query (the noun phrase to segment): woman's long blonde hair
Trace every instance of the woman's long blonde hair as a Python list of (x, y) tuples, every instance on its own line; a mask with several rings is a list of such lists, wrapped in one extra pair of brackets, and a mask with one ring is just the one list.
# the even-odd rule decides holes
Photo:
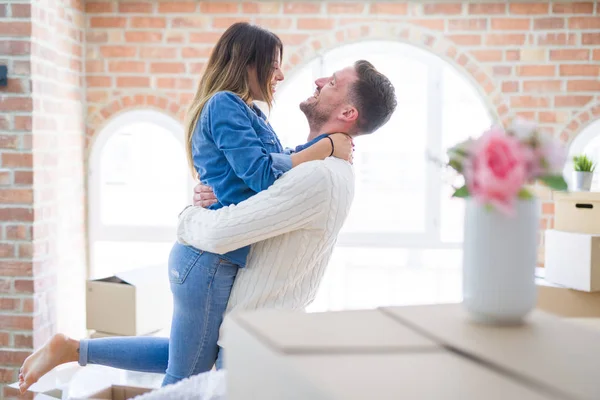
[(194, 97), (185, 117), (186, 147), (187, 158), (192, 174), (196, 179), (197, 173), (194, 164), (192, 149), (192, 137), (204, 106), (213, 95), (221, 91), (229, 91), (238, 95), (243, 101), (248, 102), (252, 101), (248, 75), (248, 67), (255, 67), (262, 97), (270, 108), (273, 100), (270, 84), (274, 71), (273, 66), (278, 53), (281, 58), (283, 54), (283, 46), (281, 40), (274, 34), (260, 27), (243, 22), (239, 22), (230, 26), (219, 39), (212, 52)]

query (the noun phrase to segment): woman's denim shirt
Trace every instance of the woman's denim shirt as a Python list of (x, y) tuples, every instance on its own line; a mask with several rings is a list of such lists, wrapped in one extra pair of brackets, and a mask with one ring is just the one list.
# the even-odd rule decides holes
[[(292, 168), (291, 153), (302, 150), (324, 137), (324, 134), (293, 150), (283, 148), (277, 136), (261, 110), (255, 105), (251, 108), (236, 94), (229, 92), (217, 92), (204, 106), (192, 138), (192, 150), (194, 165), (203, 184), (211, 187), (218, 201), (209, 208), (216, 209), (238, 203), (269, 187), (284, 173)], [(221, 256), (241, 267), (245, 266), (250, 247), (247, 246)]]

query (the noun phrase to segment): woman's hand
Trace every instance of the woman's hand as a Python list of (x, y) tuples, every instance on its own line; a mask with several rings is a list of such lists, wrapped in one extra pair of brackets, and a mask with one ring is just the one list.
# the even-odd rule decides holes
[(347, 161), (352, 162), (352, 156), (354, 148), (353, 140), (349, 135), (342, 133), (336, 133), (328, 136), (332, 139), (334, 147), (333, 152), (333, 156)]
[(216, 196), (214, 194), (211, 187), (203, 185), (199, 183), (199, 184), (194, 187), (193, 204), (195, 206), (206, 208), (217, 202)]

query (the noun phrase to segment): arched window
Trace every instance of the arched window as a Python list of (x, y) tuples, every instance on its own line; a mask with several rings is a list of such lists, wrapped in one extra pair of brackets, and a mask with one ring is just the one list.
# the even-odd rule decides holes
[(187, 167), (182, 127), (180, 123), (168, 116), (154, 110), (136, 110), (117, 115), (103, 128), (93, 146), (89, 162), (89, 208), (90, 278), (96, 278), (139, 267), (167, 263), (170, 249), (176, 238), (177, 217), (183, 208), (191, 202), (192, 179)]
[(369, 307), (383, 304), (422, 303), (460, 301), (461, 259), (461, 246), (463, 223), (463, 203), (452, 198), (450, 188), (443, 184), (439, 167), (427, 159), (426, 153), (442, 156), (448, 147), (463, 139), (478, 135), (493, 123), (490, 114), (473, 85), (446, 62), (434, 55), (416, 47), (396, 42), (369, 41), (343, 46), (323, 54), (287, 76), (277, 93), (276, 101), (270, 121), (286, 147), (305, 142), (309, 131), (307, 121), (297, 106), (314, 92), (316, 78), (329, 75), (361, 58), (368, 60), (389, 77), (396, 88), (398, 107), (388, 124), (372, 135), (357, 139), (354, 163), (356, 178), (355, 198), (350, 214), (340, 235), (333, 259), (313, 310)]
[[(600, 161), (600, 119), (589, 124), (579, 135), (577, 135), (569, 147), (568, 159), (564, 169), (564, 177), (571, 185), (573, 166), (572, 160), (574, 156), (584, 154), (588, 156), (593, 161), (597, 163)], [(592, 185), (592, 190), (597, 191), (600, 187), (600, 182), (597, 174), (594, 174)]]

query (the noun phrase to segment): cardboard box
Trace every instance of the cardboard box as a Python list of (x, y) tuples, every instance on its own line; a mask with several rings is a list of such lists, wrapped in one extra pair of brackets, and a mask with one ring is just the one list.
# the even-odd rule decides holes
[[(533, 317), (534, 329), (508, 327), (496, 328), (457, 321), (462, 305), (387, 308), (359, 312), (351, 311), (305, 314), (266, 310), (230, 315), (224, 330), (227, 396), (229, 400), (259, 399), (264, 400), (360, 400), (433, 399), (456, 400), (472, 399), (503, 400), (507, 399), (538, 400), (553, 398), (599, 398), (587, 396), (597, 387), (589, 385), (597, 382), (597, 363), (591, 362), (600, 345), (593, 342), (589, 354), (580, 351), (592, 335), (564, 335), (566, 330), (556, 329), (556, 320), (549, 325), (541, 324), (552, 316), (537, 318), (539, 311)], [(548, 358), (560, 365), (551, 378), (559, 377), (559, 389), (545, 392), (527, 382), (535, 381), (523, 377), (521, 367), (518, 374), (503, 364), (503, 371), (492, 367), (495, 363), (479, 362), (487, 359), (488, 352), (473, 358), (470, 351), (463, 351), (463, 342), (485, 342), (493, 356), (504, 353), (518, 361), (520, 353), (536, 354), (529, 362), (539, 368)], [(419, 322), (394, 314), (402, 308), (425, 320), (444, 320), (431, 329), (420, 329)], [(575, 395), (556, 395), (566, 380), (582, 386), (571, 390)], [(437, 339), (449, 329), (461, 342), (447, 346), (448, 341)], [(555, 351), (546, 348), (553, 338), (553, 331), (560, 331), (563, 337)], [(565, 344), (571, 338), (582, 339), (574, 347), (578, 351), (571, 356)], [(556, 361), (563, 354), (567, 357), (563, 365)], [(574, 370), (562, 375), (564, 365)], [(541, 356), (544, 351), (551, 353), (549, 358)], [(543, 349), (535, 345), (538, 341), (544, 344)], [(546, 365), (544, 372), (553, 366)]]
[(123, 337), (126, 335), (119, 335), (110, 333), (94, 331), (90, 331), (89, 335), (87, 336), (91, 339), (103, 338), (112, 337)]
[[(98, 400), (127, 400), (154, 390), (149, 388), (142, 388), (131, 386), (113, 385), (111, 386), (86, 396), (75, 398), (78, 400), (87, 400), (91, 399)], [(46, 400), (63, 399), (63, 391), (57, 389), (36, 395), (35, 399), (44, 399)], [(74, 400), (76, 399), (71, 397)]]
[[(129, 335), (121, 335), (103, 332), (93, 331), (89, 331), (88, 338), (92, 339), (112, 337), (126, 337)], [(170, 337), (170, 326), (166, 328), (144, 335), (139, 335), (142, 336), (165, 337), (167, 338)]]
[(172, 308), (172, 299), (166, 266), (160, 265), (128, 271), (106, 278), (91, 280), (86, 282), (87, 296), (87, 329), (109, 334), (135, 336), (148, 334), (165, 328), (171, 322)]
[[(538, 310), (531, 312), (522, 324), (512, 326), (474, 323), (462, 305), (428, 305), (411, 307), (390, 307), (386, 308), (401, 322), (445, 345), (456, 353), (463, 354), (470, 359), (493, 370), (533, 388), (545, 399), (578, 399), (595, 400), (600, 399), (600, 380), (598, 379), (600, 367), (600, 336), (597, 331), (568, 322), (563, 319)], [(479, 397), (463, 397), (467, 399), (522, 399), (522, 396), (499, 396), (491, 390), (489, 394)], [(430, 383), (435, 385), (440, 378), (432, 373)], [(473, 378), (467, 376), (464, 383), (471, 384)], [(434, 398), (446, 399), (450, 397), (443, 396)]]
[(553, 192), (553, 199), (555, 203), (554, 229), (566, 232), (594, 234), (600, 234), (600, 192)]
[(590, 329), (594, 329), (596, 331), (600, 333), (600, 318), (565, 318), (565, 320), (571, 323), (573, 323), (579, 326), (585, 327)]
[(570, 289), (556, 284), (551, 283), (545, 280), (545, 268), (538, 268), (536, 272), (537, 296), (537, 308), (544, 311), (561, 317), (578, 318), (600, 318), (600, 292), (587, 292)]
[[(68, 363), (57, 367), (44, 376), (36, 383), (30, 387), (28, 392), (34, 394), (36, 399), (114, 399), (125, 400), (160, 388), (164, 375), (121, 370), (109, 367), (97, 365), (80, 366), (76, 363)], [(8, 386), (18, 390), (18, 381)]]
[[(302, 380), (296, 381), (284, 362), (288, 357), (305, 358), (313, 354), (330, 354), (337, 358), (349, 353), (369, 355), (373, 353), (382, 355), (409, 352), (430, 351), (439, 347), (437, 344), (399, 324), (382, 314), (365, 311), (355, 311), (323, 313), (307, 313), (272, 310), (262, 310), (246, 313), (235, 313), (225, 319), (223, 333), (225, 352), (225, 363), (227, 370), (227, 399), (232, 400), (259, 399), (263, 400), (296, 399), (307, 399), (316, 400), (324, 398), (322, 393), (315, 392), (312, 388), (302, 388)], [(363, 376), (356, 381), (356, 377), (345, 376), (342, 378), (354, 384), (341, 385), (344, 390), (365, 381)], [(370, 360), (363, 365), (375, 375), (377, 367), (382, 363)], [(383, 387), (366, 398), (379, 399), (378, 393), (387, 390)], [(398, 381), (406, 381), (405, 377)]]
[(600, 235), (594, 235), (566, 232), (555, 230), (545, 230), (545, 280), (569, 288), (589, 292), (600, 291)]
[(93, 394), (85, 399), (97, 399), (120, 400), (126, 400), (131, 399), (135, 397), (149, 392), (154, 389), (129, 386), (116, 385), (112, 385), (112, 386), (100, 391)]

